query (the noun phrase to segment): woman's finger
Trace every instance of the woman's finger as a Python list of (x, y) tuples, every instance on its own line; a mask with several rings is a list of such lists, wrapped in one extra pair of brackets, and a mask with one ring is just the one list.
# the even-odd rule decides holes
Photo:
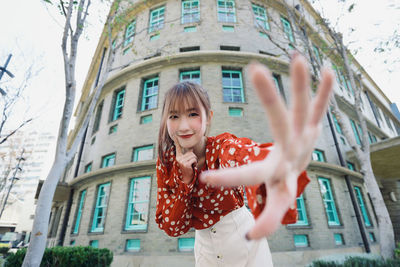
[(249, 67), (251, 79), (252, 83), (257, 90), (260, 99), (263, 105), (267, 115), (270, 128), (273, 138), (276, 142), (285, 145), (288, 139), (289, 126), (288, 121), (287, 110), (282, 99), (278, 94), (273, 81), (272, 80), (270, 72), (265, 67), (258, 63), (252, 63)]
[(301, 134), (307, 121), (309, 117), (309, 113), (310, 107), (309, 108), (310, 97), (309, 93), (310, 79), (305, 60), (302, 56), (298, 55), (293, 59), (290, 69), (292, 80), (292, 106), (292, 110), (291, 108), (292, 115), (291, 117), (293, 125), (294, 135), (297, 136)]
[(327, 109), (333, 86), (334, 75), (332, 71), (328, 69), (324, 69), (322, 72), (322, 80), (319, 85), (317, 94), (313, 101), (312, 108), (310, 123), (311, 126), (315, 126), (318, 125), (322, 117), (325, 113)]
[(173, 136), (172, 137), (172, 138), (174, 142), (176, 149), (176, 155), (177, 157), (182, 155), (182, 149), (176, 137), (176, 135), (175, 135)]

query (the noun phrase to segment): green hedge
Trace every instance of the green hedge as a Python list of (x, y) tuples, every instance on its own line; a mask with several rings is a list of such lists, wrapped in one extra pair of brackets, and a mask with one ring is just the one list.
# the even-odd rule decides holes
[(386, 259), (388, 260), (380, 259), (374, 259), (359, 257), (348, 257), (343, 263), (339, 263), (334, 261), (325, 261), (321, 260), (315, 261), (309, 266), (314, 267), (366, 267), (364, 266), (373, 267), (399, 267), (400, 265), (400, 260), (396, 259)]
[(397, 245), (397, 247), (394, 251), (395, 257), (396, 259), (400, 259), (400, 242), (398, 242)]
[[(43, 257), (40, 267), (73, 267), (90, 266), (109, 267), (113, 259), (113, 254), (110, 250), (106, 249), (101, 249), (95, 248), (88, 246), (85, 247), (81, 246), (75, 247), (60, 247), (46, 248)], [(14, 254), (9, 255), (6, 260), (4, 267), (18, 267), (22, 265), (24, 257), (25, 257), (26, 249), (20, 249)]]

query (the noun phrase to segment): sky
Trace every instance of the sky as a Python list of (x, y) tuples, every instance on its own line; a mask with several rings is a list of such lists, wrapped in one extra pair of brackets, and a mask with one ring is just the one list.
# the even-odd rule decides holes
[[(17, 85), (30, 65), (37, 74), (32, 77), (12, 122), (15, 123), (24, 118), (34, 117), (35, 119), (29, 128), (52, 131), (56, 135), (64, 101), (64, 74), (61, 47), (61, 37), (63, 29), (63, 22), (62, 17), (58, 12), (56, 6), (47, 4), (42, 0), (13, 0), (0, 3), (0, 65), (3, 65), (9, 52), (13, 54), (9, 67), (16, 77), (12, 80)], [(338, 29), (345, 33), (346, 42), (356, 41), (350, 48), (361, 48), (355, 57), (361, 63), (391, 101), (400, 105), (400, 71), (392, 66), (390, 72), (381, 55), (377, 55), (373, 53), (374, 46), (379, 38), (386, 38), (400, 23), (400, 5), (393, 0), (384, 0), (378, 1), (364, 0), (357, 4), (352, 12), (339, 20)], [(83, 84), (102, 29), (108, 10), (106, 6), (99, 5), (99, 1), (93, 1), (93, 6), (88, 17), (89, 22), (81, 39), (78, 53), (76, 78), (78, 90), (75, 105), (80, 96), (80, 90)], [(338, 0), (321, 0), (324, 4), (322, 15), (334, 17), (343, 12), (343, 8), (338, 4)], [(399, 50), (390, 53), (389, 57), (400, 58)], [(350, 27), (357, 29), (348, 38), (346, 33)], [(9, 79), (5, 75), (0, 85)], [(317, 0), (315, 6), (319, 7)]]

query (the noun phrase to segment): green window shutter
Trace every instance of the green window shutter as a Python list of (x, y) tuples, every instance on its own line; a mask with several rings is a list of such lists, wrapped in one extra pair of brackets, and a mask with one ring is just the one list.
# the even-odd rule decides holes
[(222, 27), (223, 31), (228, 32), (234, 32), (234, 26), (230, 25), (223, 25)]
[(111, 155), (104, 156), (102, 162), (101, 168), (110, 167), (108, 166), (113, 166), (115, 163), (115, 154), (109, 154)]
[(236, 102), (243, 103), (244, 101), (244, 95), (241, 71), (226, 70), (222, 70), (222, 75), (223, 97), (223, 101), (226, 102)]
[(125, 89), (116, 92), (115, 101), (113, 105), (114, 106), (112, 118), (112, 121), (114, 121), (120, 118), (122, 115), (124, 101)]
[(89, 246), (96, 248), (98, 248), (99, 247), (98, 242), (98, 240), (92, 240), (89, 242)]
[(126, 242), (126, 251), (131, 252), (136, 252), (140, 251), (140, 239), (128, 239)]
[(320, 150), (317, 149), (313, 151), (312, 156), (312, 160), (323, 162), (326, 162), (324, 152)]
[(355, 186), (354, 189), (356, 193), (357, 198), (359, 206), (363, 216), (364, 220), (365, 226), (370, 227), (371, 225), (371, 223), (366, 209), (362, 195), (361, 190), (359, 187)]
[(298, 219), (296, 223), (295, 224), (291, 224), (289, 225), (296, 226), (301, 226), (308, 225), (308, 220), (306, 211), (305, 206), (304, 198), (302, 193), (296, 200), (297, 205)]
[(185, 0), (183, 1), (182, 2), (182, 14), (181, 23), (183, 24), (188, 23), (192, 23), (200, 21), (200, 14), (199, 1), (197, 0)]
[(144, 80), (144, 84), (142, 100), (141, 111), (152, 109), (157, 107), (158, 89), (158, 77), (155, 78)]
[(332, 193), (330, 181), (328, 179), (319, 177), (318, 179), (320, 186), (321, 193), (323, 198), (325, 209), (327, 215), (328, 221), (328, 225), (340, 225), (340, 223), (335, 204), (335, 201)]
[(150, 15), (149, 32), (149, 33), (163, 28), (164, 26), (164, 21), (165, 7), (163, 6), (161, 7), (151, 11)]
[(104, 224), (106, 215), (108, 198), (109, 198), (110, 182), (107, 182), (109, 183), (101, 184), (98, 188), (97, 197), (94, 212), (91, 230), (91, 232), (103, 232), (104, 230)]
[(261, 27), (261, 28), (266, 30), (270, 30), (270, 29), (266, 12), (266, 10), (264, 7), (254, 4), (252, 4), (252, 7), (255, 18), (254, 23), (256, 27)]
[(152, 114), (148, 115), (146, 115), (141, 117), (140, 120), (140, 124), (146, 124), (152, 122)]
[(133, 160), (134, 162), (153, 159), (153, 152), (154, 150), (153, 145), (149, 145), (151, 146), (146, 146), (135, 148), (134, 147)]
[(332, 113), (332, 116), (335, 124), (336, 130), (339, 134), (343, 134), (342, 130), (335, 115)]
[(194, 82), (200, 84), (201, 84), (201, 77), (200, 70), (195, 70), (191, 71), (181, 71), (180, 74), (180, 80), (181, 82), (185, 81), (189, 81)]
[(361, 145), (361, 141), (359, 133), (356, 127), (356, 126), (355, 122), (351, 119), (350, 120), (351, 126), (358, 145)]
[(136, 23), (136, 19), (129, 24), (128, 25), (125, 32), (124, 41), (124, 47), (128, 46), (129, 44), (133, 42), (133, 40), (135, 33)]
[(307, 235), (294, 235), (294, 243), (295, 247), (307, 247), (309, 246), (308, 237)]
[(86, 193), (86, 190), (83, 190), (80, 195), (80, 199), (78, 208), (76, 217), (75, 224), (73, 232), (73, 234), (77, 234), (79, 230), (80, 223), (82, 211), (83, 209), (84, 201)]
[(334, 235), (335, 245), (343, 245), (344, 243), (343, 239), (343, 235), (338, 233), (335, 233)]
[(237, 108), (229, 107), (229, 116), (234, 117), (243, 117), (243, 109), (241, 108)]
[(195, 238), (178, 238), (178, 250), (182, 252), (193, 251), (194, 249)]
[(85, 170), (84, 173), (87, 173), (91, 171), (92, 169), (92, 163), (90, 163), (85, 166)]
[(131, 179), (130, 186), (126, 218), (125, 230), (146, 230), (148, 225), (149, 201), (150, 189), (151, 177), (147, 176), (148, 177), (143, 177), (135, 178)]
[(281, 20), (283, 27), (284, 32), (288, 40), (292, 43), (294, 42), (294, 37), (291, 25), (288, 19), (281, 17)]
[(230, 22), (232, 23), (236, 22), (235, 8), (235, 4), (234, 0), (217, 0), (217, 4), (218, 20), (220, 22)]

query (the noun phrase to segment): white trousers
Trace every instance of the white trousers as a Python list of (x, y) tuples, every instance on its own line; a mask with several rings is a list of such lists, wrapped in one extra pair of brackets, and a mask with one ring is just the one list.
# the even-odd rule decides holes
[(202, 230), (196, 230), (195, 235), (195, 245), (194, 250), (196, 267), (245, 267), (273, 266), (272, 259), (266, 237), (259, 240), (246, 241), (245, 235), (255, 223), (253, 216), (244, 206), (229, 213), (213, 226)]

